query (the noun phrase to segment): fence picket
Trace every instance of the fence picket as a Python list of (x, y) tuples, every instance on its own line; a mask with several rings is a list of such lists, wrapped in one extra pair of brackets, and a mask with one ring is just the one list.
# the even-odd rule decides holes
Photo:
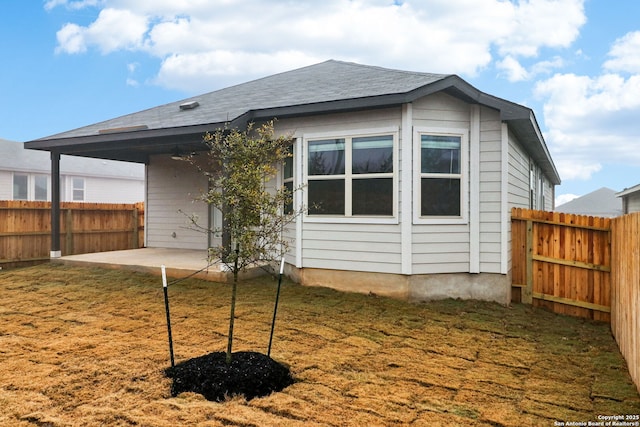
[[(61, 207), (61, 234), (62, 254), (66, 255), (136, 248), (143, 246), (144, 230), (144, 204), (107, 204), (62, 202)], [(50, 218), (51, 202), (5, 201), (0, 201), (0, 266), (9, 267), (43, 262), (49, 259), (51, 223)]]

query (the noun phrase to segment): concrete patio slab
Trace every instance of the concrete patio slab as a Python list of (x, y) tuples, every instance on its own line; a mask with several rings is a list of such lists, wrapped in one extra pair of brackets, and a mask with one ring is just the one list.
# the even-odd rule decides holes
[(51, 259), (52, 262), (69, 265), (88, 266), (136, 271), (157, 275), (161, 275), (161, 266), (165, 265), (167, 276), (174, 278), (182, 278), (190, 275), (205, 280), (223, 282), (227, 281), (229, 273), (225, 271), (222, 264), (216, 263), (211, 265), (208, 263), (206, 250), (173, 249), (165, 248), (142, 248), (138, 249), (94, 253), (64, 256), (60, 258)]

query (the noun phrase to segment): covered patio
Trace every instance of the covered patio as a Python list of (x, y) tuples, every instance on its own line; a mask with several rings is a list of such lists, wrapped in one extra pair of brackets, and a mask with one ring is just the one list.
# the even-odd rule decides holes
[[(192, 275), (197, 278), (210, 281), (223, 282), (227, 281), (230, 274), (222, 263), (209, 264), (206, 251), (202, 250), (162, 248), (143, 248), (135, 249), (64, 256), (59, 258), (52, 258), (51, 262), (69, 265), (84, 266), (126, 270), (141, 272), (157, 275), (161, 275), (161, 266), (165, 265), (167, 276), (173, 278), (182, 278)], [(264, 270), (256, 268), (245, 273), (242, 277), (255, 276), (262, 274)]]

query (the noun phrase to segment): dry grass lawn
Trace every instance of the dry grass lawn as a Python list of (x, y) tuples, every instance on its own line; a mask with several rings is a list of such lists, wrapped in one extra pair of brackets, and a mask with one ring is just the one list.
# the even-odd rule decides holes
[[(284, 283), (271, 357), (290, 366), (297, 382), (282, 392), (249, 401), (236, 397), (217, 404), (189, 392), (170, 398), (170, 381), (162, 373), (169, 363), (162, 285), (159, 277), (120, 271), (49, 265), (0, 272), (0, 426), (377, 426), (406, 425), (553, 426), (555, 421), (595, 422), (598, 415), (640, 414), (640, 399), (607, 325), (556, 315), (519, 304), (508, 308), (492, 303), (447, 301), (419, 304)], [(226, 348), (230, 286), (189, 279), (169, 288), (176, 362)], [(248, 350), (266, 352), (276, 284), (270, 277), (242, 283), (239, 288), (234, 351)]]

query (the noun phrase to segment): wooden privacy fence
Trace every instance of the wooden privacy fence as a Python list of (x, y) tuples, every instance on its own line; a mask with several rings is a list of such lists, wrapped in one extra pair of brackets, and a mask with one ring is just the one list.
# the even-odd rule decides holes
[(512, 211), (512, 275), (513, 299), (539, 306), (545, 307), (555, 312), (598, 320), (609, 321), (611, 309), (611, 219), (515, 208)]
[(640, 211), (612, 219), (612, 284), (611, 307), (611, 328), (621, 351), (627, 362), (630, 374), (640, 393), (640, 262)]
[(611, 219), (513, 208), (512, 213), (512, 273), (513, 299), (539, 306), (544, 306), (556, 312), (611, 322), (611, 330), (626, 361), (632, 378), (640, 392), (640, 211)]
[[(62, 256), (76, 254), (138, 248), (144, 245), (144, 204), (113, 204), (61, 202), (60, 237)], [(51, 202), (15, 201), (0, 201), (0, 267), (11, 267), (49, 260), (51, 245)]]

